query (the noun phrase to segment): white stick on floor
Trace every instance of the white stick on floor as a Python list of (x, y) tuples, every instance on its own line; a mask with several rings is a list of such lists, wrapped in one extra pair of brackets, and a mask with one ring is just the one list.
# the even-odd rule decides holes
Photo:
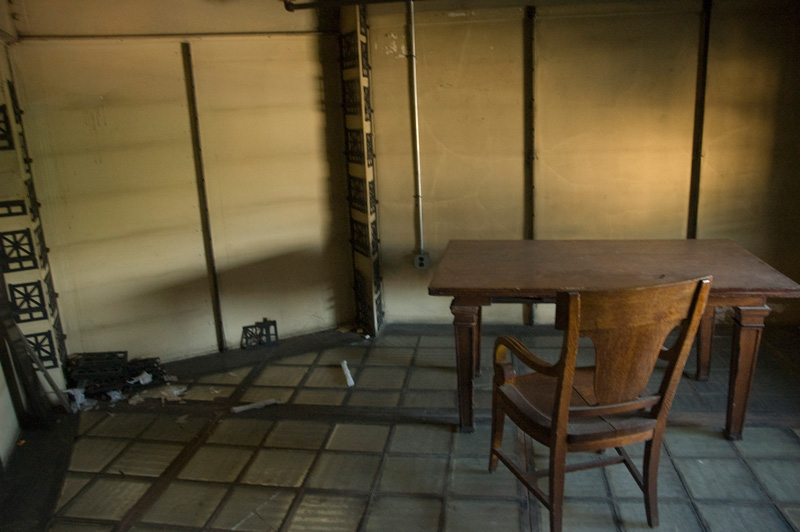
[(277, 404), (281, 404), (282, 401), (275, 399), (268, 399), (263, 401), (247, 404), (245, 405), (235, 406), (231, 408), (232, 413), (237, 413), (253, 409), (261, 408), (267, 406)]
[(345, 376), (348, 387), (350, 387), (354, 386), (354, 381), (350, 371), (346, 360), (343, 360), (341, 363), (342, 368)]

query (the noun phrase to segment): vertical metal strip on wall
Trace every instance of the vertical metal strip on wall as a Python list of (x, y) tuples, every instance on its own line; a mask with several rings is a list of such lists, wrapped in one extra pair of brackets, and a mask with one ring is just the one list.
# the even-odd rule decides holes
[(218, 348), (218, 352), (224, 352), (226, 348), (222, 318), (218, 280), (212, 242), (205, 177), (202, 159), (202, 150), (200, 140), (197, 106), (190, 44), (185, 42), (181, 44), (187, 96), (187, 104), (190, 116), (190, 124), (199, 207), (204, 248), (212, 302)]
[(690, 184), (689, 210), (687, 228), (687, 239), (693, 239), (697, 238), (702, 157), (702, 145), (704, 125), (705, 100), (709, 41), (711, 8), (712, 0), (704, 0), (700, 20), (700, 34), (699, 38), (694, 121)]
[(378, 223), (374, 141), (370, 85), (370, 73), (366, 9), (364, 5), (342, 7), (341, 13), (341, 47), (340, 51), (345, 122), (346, 157), (348, 169), (351, 235), (354, 269), (354, 286), (356, 306), (356, 324), (362, 332), (373, 335), (378, 333), (383, 323), (384, 316)]

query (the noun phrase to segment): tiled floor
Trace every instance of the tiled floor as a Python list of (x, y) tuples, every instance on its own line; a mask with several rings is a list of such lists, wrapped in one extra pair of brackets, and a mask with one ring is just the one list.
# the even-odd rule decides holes
[[(168, 387), (149, 390), (144, 401), (82, 413), (64, 484), (48, 530), (53, 532), (168, 531), (449, 531), (548, 531), (548, 515), (502, 465), (495, 474), (487, 473), (491, 327), (484, 330), (483, 376), (476, 381), (478, 418), (474, 434), (461, 434), (454, 430), (456, 394), (452, 333), (450, 327), (394, 327), (375, 340), (310, 350), (233, 369), (192, 376), (178, 375), (180, 381)], [(731, 442), (722, 438), (729, 340), (721, 336), (716, 342), (711, 379), (704, 383), (683, 379), (674, 408), (662, 456), (660, 480), (661, 531), (800, 531), (800, 436), (797, 353), (791, 356), (781, 344), (764, 343), (743, 441)], [(623, 466), (572, 473), (567, 478), (565, 531), (647, 531), (641, 493)], [(527, 463), (543, 461), (541, 449), (522, 437), (507, 423), (505, 446)], [(524, 329), (525, 341), (552, 357), (560, 340), (545, 329)], [(273, 398), (283, 403), (234, 414), (230, 406)], [(348, 389), (340, 363), (346, 359), (356, 384)]]

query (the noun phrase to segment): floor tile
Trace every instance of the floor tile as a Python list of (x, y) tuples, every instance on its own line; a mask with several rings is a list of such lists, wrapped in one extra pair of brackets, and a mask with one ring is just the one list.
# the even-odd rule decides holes
[(64, 508), (63, 515), (67, 517), (74, 517), (115, 520), (121, 519), (146, 491), (150, 487), (150, 482), (139, 480), (125, 479), (100, 478)]
[(302, 483), (314, 460), (315, 452), (294, 450), (264, 449), (259, 451), (254, 460), (247, 469), (242, 479), (242, 483), (284, 487), (299, 487)]
[(709, 532), (751, 532), (758, 531), (781, 532), (791, 532), (793, 531), (773, 505), (761, 505), (698, 503), (698, 508), (702, 517), (708, 524)]
[(296, 495), (294, 491), (275, 488), (247, 487), (235, 487), (231, 495), (222, 507), (220, 512), (212, 523), (212, 527), (247, 532), (255, 532), (270, 531), (279, 529)]
[(456, 369), (456, 358), (454, 349), (450, 348), (426, 348), (420, 347), (417, 352), (414, 362), (415, 366), (430, 367), (449, 368)]
[(409, 390), (404, 394), (401, 406), (405, 407), (420, 408), (438, 408), (453, 409), (457, 408), (458, 400), (456, 391), (443, 390)]
[(401, 395), (400, 391), (383, 391), (361, 390), (353, 390), (347, 402), (347, 406), (362, 407), (394, 407), (399, 404)]
[[(595, 502), (576, 500), (565, 500), (563, 508), (563, 530), (571, 532), (614, 532), (618, 530), (615, 522), (613, 510), (611, 504), (604, 502)], [(539, 530), (545, 531), (549, 529), (550, 513), (539, 504)]]
[(173, 532), (176, 530), (170, 525), (162, 525), (141, 523), (134, 526), (130, 529), (130, 532)]
[(754, 457), (763, 457), (800, 456), (800, 439), (791, 431), (778, 428), (758, 427), (747, 427), (743, 434), (743, 439), (733, 442), (739, 451), (747, 458)]
[(785, 508), (784, 509), (785, 514), (796, 530), (800, 530), (800, 506), (795, 507), (791, 507)]
[(180, 442), (187, 442), (193, 439), (206, 424), (207, 420), (197, 417), (184, 416), (161, 416), (142, 434), (141, 438), (151, 440), (160, 440)]
[(99, 472), (128, 445), (128, 441), (119, 439), (103, 438), (82, 437), (73, 444), (71, 458), (69, 466), (69, 471), (95, 472)]
[(324, 350), (317, 360), (317, 366), (326, 365), (340, 366), (343, 361), (347, 361), (348, 365), (360, 365), (367, 351), (367, 347), (338, 347)]
[(254, 451), (250, 449), (243, 448), (206, 445), (199, 449), (180, 472), (178, 478), (188, 480), (223, 482), (234, 482), (251, 457)]
[(304, 366), (270, 365), (265, 368), (261, 373), (253, 382), (254, 385), (261, 386), (281, 386), (290, 387), (297, 386), (306, 375), (308, 368)]
[[(475, 424), (475, 429), (473, 433), (462, 433), (457, 431), (453, 433), (454, 441), (454, 456), (459, 457), (481, 457), (487, 459), (487, 465), (491, 446), (491, 425), (489, 421), (481, 423), (481, 422)], [(516, 440), (517, 428), (509, 421), (504, 424), (503, 441), (503, 448), (508, 454), (515, 455), (517, 452), (517, 444)]]
[(327, 495), (306, 494), (301, 501), (288, 527), (288, 532), (352, 532), (356, 530), (361, 519), (366, 505), (366, 500), (362, 498)]
[(341, 490), (369, 492), (375, 479), (381, 459), (377, 456), (352, 453), (345, 453), (323, 452), (319, 456), (305, 483), (307, 487), (334, 490)]
[(109, 416), (107, 412), (99, 410), (92, 410), (80, 412), (77, 432), (80, 436), (84, 434), (100, 421), (105, 419)]
[(196, 379), (196, 382), (201, 383), (224, 385), (231, 385), (235, 386), (241, 383), (244, 378), (248, 376), (253, 369), (252, 365), (247, 367), (237, 368), (224, 372), (201, 376)]
[(517, 503), (504, 501), (481, 501), (452, 499), (447, 502), (446, 511), (446, 532), (479, 532), (493, 530), (501, 530), (505, 532), (515, 532), (520, 531), (520, 524), (519, 507)]
[(370, 350), (367, 357), (364, 361), (364, 365), (378, 365), (401, 366), (406, 367), (410, 365), (414, 354), (414, 349), (410, 347), (375, 347)]
[(343, 404), (347, 395), (347, 391), (341, 390), (317, 389), (319, 390), (309, 389), (300, 389), (291, 402), (295, 404), (338, 406)]
[(329, 450), (361, 452), (374, 452), (378, 453), (383, 452), (390, 432), (390, 427), (386, 425), (369, 425), (342, 423), (337, 423), (325, 448)]
[(356, 378), (356, 388), (361, 390), (366, 389), (399, 389), (403, 387), (406, 377), (407, 370), (405, 368), (385, 367), (364, 367), (360, 372), (358, 378)]
[[(574, 498), (595, 497), (603, 497), (608, 496), (608, 490), (602, 468), (593, 469), (571, 472), (566, 474), (565, 487), (565, 496)], [(539, 485), (547, 492), (547, 478), (539, 479)]]
[(675, 459), (674, 463), (683, 477), (692, 496), (701, 499), (711, 499), (737, 501), (759, 501), (766, 500), (766, 494), (762, 491), (754, 477), (742, 462), (738, 460), (722, 459)]
[(774, 500), (783, 503), (791, 503), (800, 504), (800, 461), (794, 460), (773, 460), (760, 459), (756, 460), (749, 460), (748, 463)]
[(448, 458), (419, 456), (410, 457), (402, 456), (388, 456), (385, 461), (379, 488), (381, 492), (421, 493), (430, 494), (439, 494), (443, 490)]
[(402, 335), (384, 334), (374, 339), (373, 344), (382, 347), (416, 347), (420, 338), (415, 335)]
[(247, 419), (227, 418), (220, 421), (214, 430), (208, 438), (206, 443), (220, 443), (234, 445), (242, 445), (257, 446), (263, 441), (264, 437), (274, 422), (260, 419)]
[(517, 498), (518, 481), (508, 468), (499, 466), (493, 474), (488, 471), (488, 458), (455, 458), (453, 462), (449, 488), (451, 493), (457, 495)]
[[(606, 468), (605, 472), (613, 495), (617, 497), (628, 498), (626, 497), (636, 498), (644, 496), (642, 491), (624, 464), (617, 464)], [(669, 459), (662, 457), (659, 463), (658, 480), (658, 497), (688, 498), (688, 495), (678, 474)], [(637, 460), (635, 465), (642, 471), (641, 461)]]
[(424, 335), (420, 336), (418, 345), (420, 349), (433, 347), (438, 348), (448, 348), (454, 351), (455, 347), (455, 335), (449, 334), (447, 335)]
[(211, 516), (227, 491), (226, 486), (216, 484), (175, 481), (168, 486), (166, 490), (143, 515), (141, 520), (146, 523), (154, 523), (201, 527)]
[(91, 481), (92, 477), (90, 476), (78, 475), (67, 473), (64, 479), (56, 506), (56, 510), (60, 509), (68, 502), (85, 486)]
[[(305, 387), (314, 388), (334, 388), (347, 389), (348, 385), (345, 374), (341, 366), (317, 366), (310, 371), (309, 375), (304, 384)], [(359, 371), (356, 367), (349, 367), (352, 377), (357, 380)]]
[(92, 436), (101, 436), (123, 438), (133, 438), (139, 435), (157, 416), (150, 414), (126, 413), (109, 415), (90, 429), (86, 434)]
[(236, 390), (235, 386), (199, 383), (191, 385), (187, 391), (181, 396), (185, 400), (208, 401), (214, 401), (220, 399), (224, 399), (228, 397)]
[(417, 367), (412, 370), (411, 376), (409, 382), (409, 388), (417, 389), (455, 390), (457, 386), (456, 373), (452, 370), (447, 368)]
[(46, 530), (49, 532), (112, 532), (114, 525), (75, 523), (60, 521), (56, 521)]
[(384, 532), (398, 529), (398, 521), (402, 522), (402, 531), (407, 532), (429, 532), (438, 530), (441, 511), (441, 501), (434, 499), (384, 496), (377, 499), (373, 504), (366, 525), (366, 532)]
[(295, 392), (295, 388), (269, 387), (250, 386), (241, 397), (241, 403), (246, 404), (259, 402), (271, 399), (277, 400), (283, 403), (287, 403)]
[(738, 457), (734, 444), (723, 437), (721, 430), (711, 427), (678, 427), (668, 426), (664, 438), (665, 445), (672, 457), (734, 458)]
[(318, 449), (323, 446), (331, 429), (331, 425), (327, 423), (308, 421), (282, 420), (275, 423), (264, 443), (265, 447), (271, 447), (305, 449)]
[(312, 365), (317, 358), (319, 354), (318, 352), (308, 352), (303, 354), (287, 356), (277, 360), (275, 364), (282, 365), (303, 365), (308, 366)]
[(453, 433), (450, 427), (439, 425), (426, 425), (417, 424), (413, 425), (395, 425), (389, 449), (391, 453), (437, 454), (449, 454), (450, 446)]
[(159, 477), (183, 449), (182, 445), (170, 443), (140, 442), (135, 442), (130, 446), (106, 469), (109, 474), (121, 474), (131, 476)]
[[(675, 502), (660, 500), (658, 505), (659, 519), (659, 526), (657, 530), (688, 532), (705, 532), (697, 516), (690, 503)], [(647, 523), (645, 507), (643, 501), (635, 502), (619, 502), (618, 507), (626, 532), (642, 532), (654, 530)]]

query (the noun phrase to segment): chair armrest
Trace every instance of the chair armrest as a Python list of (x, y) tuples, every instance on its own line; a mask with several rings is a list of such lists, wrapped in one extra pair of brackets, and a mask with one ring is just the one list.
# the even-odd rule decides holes
[(507, 351), (509, 350), (527, 366), (536, 371), (543, 374), (554, 376), (556, 375), (557, 364), (551, 364), (538, 357), (532, 352), (518, 339), (512, 336), (499, 336), (495, 342), (495, 366), (502, 366), (507, 360)]

